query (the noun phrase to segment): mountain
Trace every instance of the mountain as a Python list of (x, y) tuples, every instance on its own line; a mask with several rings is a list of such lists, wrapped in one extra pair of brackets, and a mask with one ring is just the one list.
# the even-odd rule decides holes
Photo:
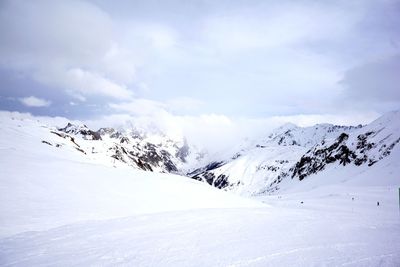
[[(367, 130), (385, 128), (367, 136), (364, 145), (368, 159), (377, 154), (384, 143), (389, 144), (380, 152), (388, 155), (368, 167), (369, 160), (359, 166), (353, 163), (340, 164), (342, 157), (326, 165), (323, 170), (306, 176), (300, 181), (298, 176), (283, 178), (276, 195), (258, 194), (250, 199), (212, 187), (205, 183), (167, 172), (164, 160), (150, 166), (153, 171), (144, 170), (129, 158), (125, 162), (114, 158), (115, 150), (109, 149), (115, 146), (133, 151), (137, 142), (140, 149), (145, 149), (146, 143), (155, 144), (157, 156), (162, 150), (169, 151), (171, 162), (185, 167), (196, 154), (190, 143), (186, 163), (173, 153), (184, 147), (184, 139), (168, 142), (169, 138), (159, 133), (147, 134), (137, 131), (106, 128), (94, 131), (77, 122), (68, 124), (68, 120), (53, 121), (21, 114), (0, 113), (0, 266), (292, 266), (294, 262), (299, 266), (400, 266), (400, 255), (396, 244), (400, 244), (400, 225), (398, 212), (399, 160), (400, 152), (397, 144), (390, 148), (398, 135), (391, 116)], [(235, 162), (251, 155), (260, 160), (268, 155), (269, 162), (284, 166), (288, 156), (294, 165), (308, 150), (300, 145), (278, 144), (269, 137), (258, 142), (248, 141), (230, 153), (226, 161)], [(344, 144), (361, 156), (361, 149), (351, 146), (352, 137), (356, 142), (358, 129), (347, 129), (348, 138), (342, 138), (335, 151)], [(325, 140), (327, 148), (338, 142), (342, 129)], [(210, 169), (219, 169), (228, 164), (219, 160), (217, 164), (208, 164)], [(250, 159), (241, 166), (235, 163), (237, 169), (251, 167)], [(136, 152), (146, 155), (152, 152), (144, 150)], [(260, 182), (258, 192), (266, 186)], [(386, 135), (391, 135), (380, 143)]]
[[(275, 192), (293, 186), (293, 184), (318, 174), (322, 176), (330, 168), (350, 170), (349, 166), (357, 167), (358, 172), (366, 176), (373, 171), (377, 163), (386, 164), (388, 170), (396, 169), (399, 161), (400, 123), (400, 111), (395, 111), (384, 115), (368, 125), (354, 127), (340, 126), (328, 124), (319, 124), (309, 127), (299, 127), (293, 124), (286, 124), (270, 133), (267, 138), (261, 140), (235, 153), (231, 157), (211, 163), (188, 174), (193, 179), (204, 181), (215, 187), (247, 195), (255, 195)], [(393, 172), (387, 175), (393, 180), (398, 179)], [(350, 174), (341, 172), (341, 176), (345, 177)], [(350, 176), (355, 176), (354, 170)]]
[[(103, 129), (95, 132), (90, 130), (85, 126), (70, 123), (58, 130), (39, 119), (25, 114), (0, 113), (0, 209), (2, 216), (0, 223), (0, 238), (21, 232), (42, 231), (64, 225), (91, 220), (103, 220), (152, 213), (206, 208), (241, 207), (263, 206), (257, 202), (244, 199), (182, 176), (169, 173), (160, 173), (167, 167), (163, 164), (149, 163), (154, 172), (142, 170), (132, 159), (128, 164), (111, 157), (115, 154), (114, 146), (122, 149), (128, 144), (124, 141), (121, 145), (121, 140), (128, 139), (132, 146), (138, 144), (148, 146), (151, 136), (136, 137), (129, 133), (123, 134), (111, 129)], [(177, 142), (172, 143), (169, 139), (159, 137), (161, 141), (170, 144), (172, 150), (180, 151)], [(4, 265), (4, 254), (0, 253), (0, 266)], [(162, 149), (155, 145), (156, 153), (161, 153)], [(178, 161), (172, 154), (170, 159)], [(153, 153), (146, 150), (142, 154)]]
[[(67, 151), (73, 151), (89, 162), (115, 167), (128, 166), (134, 169), (154, 172), (180, 174), (209, 184), (218, 188), (245, 195), (259, 195), (279, 192), (298, 186), (297, 183), (318, 176), (325, 177), (331, 168), (343, 179), (356, 176), (361, 173), (365, 176), (377, 169), (376, 165), (386, 164), (391, 167), (382, 171), (392, 170), (399, 159), (397, 152), (400, 139), (400, 111), (395, 111), (384, 115), (368, 125), (350, 126), (341, 126), (329, 124), (319, 124), (309, 127), (299, 127), (293, 124), (285, 124), (269, 133), (266, 137), (258, 140), (247, 140), (228, 151), (223, 151), (211, 161), (207, 160), (210, 156), (206, 152), (187, 142), (185, 138), (172, 138), (160, 132), (147, 132), (131, 127), (127, 129), (102, 128), (94, 130), (79, 122), (69, 122), (60, 127), (41, 125), (48, 133), (39, 140), (43, 146), (52, 147), (60, 153)], [(350, 175), (350, 166), (357, 167)], [(386, 174), (391, 179), (395, 179), (393, 174)]]
[(65, 127), (57, 128), (44, 126), (54, 138), (43, 138), (42, 143), (61, 149), (74, 149), (83, 154), (83, 156), (95, 162), (99, 162), (116, 165), (127, 165), (137, 169), (148, 171), (182, 174), (189, 170), (202, 159), (205, 154), (194, 146), (190, 146), (184, 138), (175, 140), (161, 133), (147, 133), (136, 129), (122, 130), (117, 130), (113, 128), (101, 128), (95, 131), (82, 124), (76, 124), (68, 123)]

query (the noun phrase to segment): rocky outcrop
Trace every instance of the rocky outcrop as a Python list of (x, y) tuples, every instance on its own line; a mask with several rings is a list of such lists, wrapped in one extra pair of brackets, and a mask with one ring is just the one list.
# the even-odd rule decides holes
[[(383, 138), (379, 136), (380, 131), (369, 131), (357, 135), (349, 141), (349, 135), (343, 132), (332, 144), (321, 144), (317, 145), (308, 151), (296, 164), (293, 169), (292, 178), (297, 177), (301, 180), (310, 175), (326, 169), (327, 165), (336, 163), (340, 165), (345, 166), (349, 164), (353, 164), (359, 166), (366, 164), (371, 166), (389, 155), (394, 147), (400, 140), (400, 138), (395, 139), (393, 142), (385, 143), (392, 134), (388, 136), (383, 136)], [(375, 141), (379, 139), (379, 143)]]
[(96, 131), (96, 132), (89, 129), (86, 125), (81, 125), (79, 126), (69, 123), (63, 128), (59, 128), (58, 130), (65, 133), (77, 135), (81, 135), (83, 139), (90, 140), (102, 140), (101, 135), (99, 131)]

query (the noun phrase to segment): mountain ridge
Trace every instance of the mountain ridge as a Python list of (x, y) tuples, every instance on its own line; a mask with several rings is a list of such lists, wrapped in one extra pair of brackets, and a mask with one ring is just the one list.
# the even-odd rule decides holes
[[(285, 124), (273, 130), (265, 137), (240, 143), (228, 151), (223, 151), (213, 161), (207, 152), (192, 145), (185, 138), (173, 139), (160, 132), (148, 132), (131, 127), (127, 129), (116, 129), (109, 127), (100, 128), (95, 131), (81, 123), (66, 122), (63, 127), (55, 127), (41, 124), (38, 120), (37, 125), (46, 129), (48, 133), (39, 140), (44, 145), (63, 151), (69, 150), (78, 153), (88, 161), (113, 167), (126, 166), (145, 171), (178, 174), (204, 182), (220, 189), (246, 195), (273, 194), (288, 187), (294, 186), (298, 182), (323, 173), (330, 168), (348, 168), (348, 166), (360, 167), (360, 172), (366, 166), (372, 168), (378, 162), (391, 157), (392, 152), (399, 149), (400, 137), (400, 111), (394, 111), (385, 114), (369, 124), (362, 126), (342, 126), (325, 123), (307, 127), (300, 127), (291, 123)], [(16, 115), (12, 120), (19, 120)], [(22, 124), (23, 118), (19, 118)]]
[(299, 181), (318, 173), (323, 173), (325, 169), (338, 165), (344, 168), (350, 164), (357, 166), (366, 165), (370, 168), (377, 162), (389, 156), (394, 149), (400, 149), (397, 145), (400, 141), (400, 111), (394, 111), (384, 115), (369, 124), (362, 126), (341, 126), (329, 124), (319, 124), (308, 127), (299, 127), (293, 124), (286, 124), (276, 129), (265, 139), (240, 153), (235, 157), (213, 163), (187, 174), (194, 179), (204, 181), (215, 187), (244, 194), (254, 195), (277, 192), (281, 189), (280, 185), (283, 180), (292, 181)]

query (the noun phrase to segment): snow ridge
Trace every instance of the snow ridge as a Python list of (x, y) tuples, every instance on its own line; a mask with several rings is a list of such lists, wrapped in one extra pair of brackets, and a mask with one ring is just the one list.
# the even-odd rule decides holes
[[(282, 180), (285, 188), (290, 184), (299, 181), (333, 167), (346, 168), (349, 164), (358, 167), (360, 172), (368, 171), (378, 162), (388, 157), (390, 166), (400, 159), (396, 155), (391, 157), (392, 152), (399, 149), (400, 135), (400, 111), (394, 111), (386, 114), (366, 126), (341, 126), (329, 124), (318, 124), (314, 126), (302, 128), (292, 124), (286, 124), (276, 129), (265, 139), (246, 149), (241, 150), (236, 156), (219, 162), (211, 163), (204, 167), (187, 174), (194, 179), (206, 182), (213, 186), (247, 195), (257, 195), (279, 191), (282, 187)], [(394, 175), (391, 175), (392, 179), (396, 179)], [(370, 167), (365, 169), (364, 166)]]

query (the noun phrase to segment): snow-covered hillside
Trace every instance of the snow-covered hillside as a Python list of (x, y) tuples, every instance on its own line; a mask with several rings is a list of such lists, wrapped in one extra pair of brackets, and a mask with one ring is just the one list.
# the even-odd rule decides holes
[[(38, 122), (33, 118), (27, 115), (15, 113), (11, 116), (23, 127), (28, 131), (30, 126), (36, 127), (40, 126), (43, 130), (42, 136), (38, 136), (36, 141), (40, 141), (44, 146), (54, 146), (60, 155), (71, 149), (81, 155), (82, 159), (94, 163), (112, 166), (129, 166), (135, 169), (165, 173), (184, 174), (202, 162), (205, 152), (192, 145), (189, 145), (185, 139), (173, 139), (160, 132), (148, 132), (140, 131), (132, 127), (128, 129), (101, 128), (96, 131), (79, 122), (70, 123), (65, 120), (57, 121), (57, 124), (63, 124), (63, 127), (55, 127), (55, 121), (46, 123), (42, 121)], [(4, 112), (0, 114), (5, 125), (9, 122), (10, 113)], [(31, 123), (29, 120), (37, 122), (37, 125), (26, 125)]]
[[(83, 220), (112, 218), (144, 213), (185, 209), (202, 208), (235, 207), (244, 205), (257, 206), (253, 202), (244, 200), (229, 194), (222, 194), (217, 190), (199, 182), (176, 175), (141, 171), (122, 163), (112, 163), (106, 154), (83, 154), (89, 146), (80, 140), (79, 142), (69, 135), (59, 137), (60, 131), (51, 132), (48, 127), (41, 122), (27, 118), (2, 116), (0, 127), (0, 167), (1, 171), (0, 194), (0, 209), (3, 215), (0, 227), (0, 236), (7, 235), (23, 231), (41, 230)], [(91, 146), (97, 144), (95, 151), (105, 143), (87, 142)], [(44, 140), (52, 145), (44, 144)]]
[[(249, 147), (242, 149), (229, 158), (209, 164), (188, 174), (195, 179), (207, 182), (216, 187), (234, 191), (246, 195), (255, 195), (274, 192), (297, 186), (303, 179), (318, 175), (323, 177), (328, 175), (330, 168), (343, 180), (348, 180), (354, 177), (370, 177), (383, 167), (385, 178), (376, 177), (370, 179), (385, 179), (386, 183), (395, 185), (400, 183), (400, 179), (397, 175), (400, 171), (400, 110), (386, 114), (370, 124), (365, 126), (350, 127), (325, 124), (320, 124), (310, 127), (303, 128), (290, 124), (286, 124), (272, 132), (268, 137), (250, 145)], [(328, 179), (323, 179), (328, 183)]]
[[(398, 208), (398, 189), (394, 187), (390, 172), (395, 170), (392, 165), (384, 165), (386, 158), (373, 165), (374, 175), (383, 174), (380, 180), (373, 176), (364, 181), (365, 176), (344, 181), (334, 175), (346, 169), (338, 165), (306, 178), (294, 186), (279, 191), (279, 195), (270, 196), (264, 195), (249, 200), (212, 187), (204, 183), (173, 174), (144, 171), (117, 160), (113, 163), (107, 153), (90, 153), (94, 143), (94, 151), (102, 149), (103, 142), (92, 142), (91, 138), (50, 128), (42, 121), (21, 115), (13, 116), (5, 112), (0, 118), (0, 266), (292, 266), (400, 266), (400, 218)], [(289, 155), (274, 152), (277, 158), (270, 156), (269, 161), (280, 160), (279, 155)], [(391, 156), (398, 157), (398, 150), (392, 149)], [(99, 133), (102, 140), (107, 140), (109, 136)], [(359, 166), (349, 164), (357, 173)], [(316, 177), (324, 173), (328, 176)]]

